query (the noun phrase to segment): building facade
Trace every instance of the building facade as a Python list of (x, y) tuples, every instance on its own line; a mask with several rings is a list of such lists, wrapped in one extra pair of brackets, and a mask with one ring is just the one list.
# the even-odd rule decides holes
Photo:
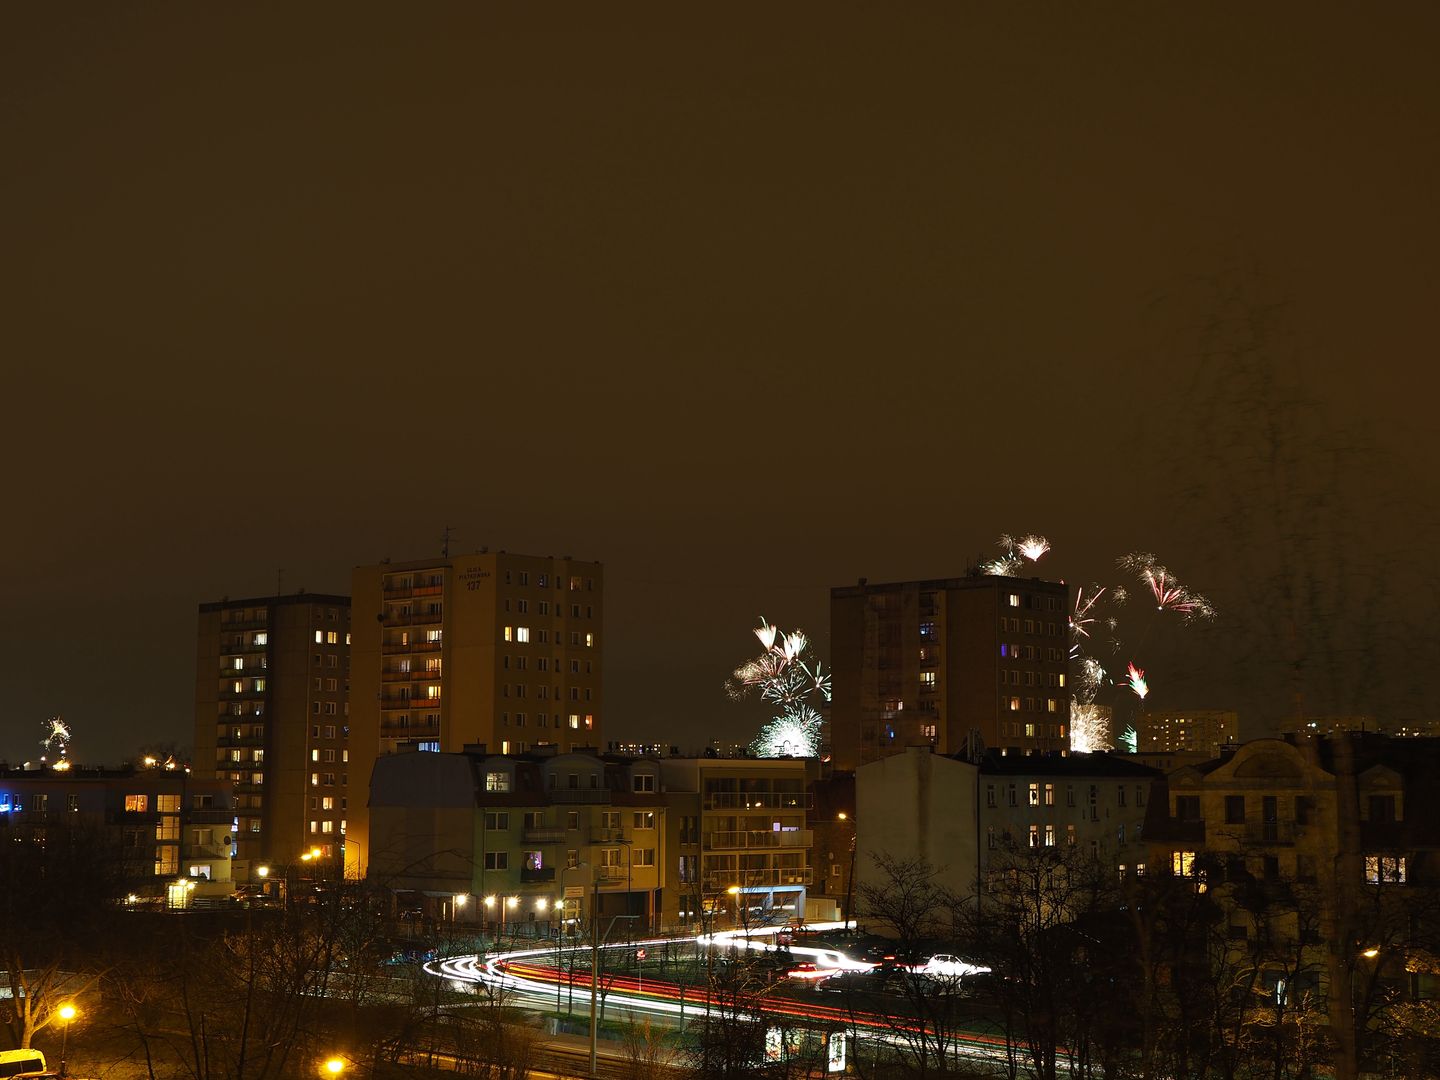
[(477, 746), (456, 754), (417, 751), (412, 744), (376, 760), (371, 783), (370, 879), (383, 886), (415, 897), (438, 918), (503, 925), (539, 923), (528, 931), (552, 931), (567, 920), (626, 917), (639, 929), (656, 930), (804, 918), (811, 870), (807, 786), (816, 768), (815, 761), (657, 757), (540, 750), (499, 756)]
[(1136, 747), (1138, 753), (1202, 753), (1212, 757), (1218, 755), (1223, 747), (1235, 742), (1238, 737), (1238, 715), (1233, 710), (1144, 710), (1136, 720)]
[(486, 924), (492, 929), (544, 934), (593, 916), (633, 918), (636, 930), (656, 928), (666, 903), (668, 808), (660, 793), (659, 768), (654, 759), (543, 752), (496, 756), (476, 747), (460, 753), (426, 752), (407, 747), (376, 760), (371, 781), (370, 877), (380, 885), (411, 896), (441, 920)]
[(856, 771), (857, 885), (883, 885), (885, 876), (875, 857), (883, 854), (899, 860), (922, 859), (935, 870), (937, 882), (959, 897), (975, 896), (993, 862), (1013, 850), (1068, 848), (1114, 868), (1121, 875), (1145, 874), (1147, 854), (1143, 830), (1152, 786), (1160, 776), (1157, 771), (1121, 757), (1104, 754), (985, 755), (978, 764), (915, 747), (861, 767)]
[(92, 830), (119, 853), (120, 873), (135, 902), (165, 898), (175, 907), (189, 906), (193, 900), (227, 898), (233, 892), (232, 871), (236, 816), (229, 782), (196, 778), (182, 770), (86, 769), (73, 766), (65, 769), (0, 770), (0, 843), (27, 840), (43, 843), (48, 829), (73, 824)]
[(983, 746), (1021, 753), (1067, 749), (1070, 690), (1068, 683), (1068, 589), (1065, 584), (1032, 579), (975, 575), (970, 577), (880, 584), (861, 583), (831, 590), (831, 654), (834, 693), (830, 709), (832, 754), (835, 767), (846, 770), (920, 744), (943, 754), (973, 753)]
[[(352, 576), (356, 622), (353, 649), (351, 729), (355, 772), (366, 779), (377, 759), (412, 741), (429, 751), (456, 752), (480, 744), (499, 754), (519, 754), (536, 747), (565, 751), (601, 745), (603, 726), (602, 650), (603, 574), (599, 563), (498, 552), (357, 567)], [(366, 858), (367, 815), (364, 806), (355, 806), (349, 824), (361, 864)]]
[(668, 757), (659, 760), (662, 791), (671, 802), (676, 821), (675, 907), (665, 910), (674, 925), (696, 925), (712, 917), (747, 924), (806, 918), (808, 890), (812, 882), (810, 813), (814, 803), (809, 788), (818, 775), (818, 762), (813, 759), (767, 759), (710, 757)]
[(350, 670), (350, 599), (341, 595), (296, 594), (200, 604), (198, 618), (195, 711), (195, 775), (228, 781), (235, 793), (237, 873), (244, 878), (260, 862), (291, 860), (316, 845), (336, 857), (346, 830), (350, 744), (347, 710)]
[(1347, 977), (1390, 979), (1396, 993), (1436, 997), (1436, 980), (1407, 965), (1407, 958), (1435, 949), (1440, 941), (1433, 897), (1440, 878), (1440, 805), (1434, 797), (1434, 777), (1440, 773), (1440, 740), (1346, 733), (1330, 738), (1295, 737), (1250, 741), (1206, 762), (1177, 769), (1158, 787), (1145, 834), (1155, 870), (1189, 882), (1217, 904), (1234, 966), (1259, 970), (1255, 983), (1277, 1003), (1295, 1002), (1297, 988), (1325, 989), (1338, 961)]

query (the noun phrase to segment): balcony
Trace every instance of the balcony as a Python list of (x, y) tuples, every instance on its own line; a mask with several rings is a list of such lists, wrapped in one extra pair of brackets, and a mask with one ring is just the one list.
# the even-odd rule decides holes
[(1289, 846), (1295, 843), (1296, 832), (1294, 822), (1265, 822), (1248, 824), (1244, 830), (1246, 843), (1258, 845)]
[(809, 810), (813, 805), (813, 801), (809, 793), (778, 793), (762, 792), (746, 793), (724, 792), (711, 792), (704, 796), (704, 810), (762, 809)]
[(557, 826), (544, 826), (540, 827), (525, 828), (522, 833), (524, 843), (551, 844), (563, 843), (566, 839), (568, 831), (564, 828)]
[(443, 612), (428, 613), (420, 612), (403, 613), (399, 612), (386, 612), (382, 621), (384, 626), (439, 625), (443, 620)]
[(522, 883), (549, 883), (555, 880), (556, 871), (554, 867), (546, 868), (522, 868), (520, 872), (520, 879)]
[(812, 846), (812, 832), (808, 830), (775, 831), (771, 830), (752, 830), (748, 831), (716, 831), (705, 834), (704, 846), (708, 849), (774, 848), (807, 848)]
[(730, 871), (713, 871), (703, 875), (702, 887), (707, 892), (722, 893), (732, 886), (747, 888), (802, 886), (810, 886), (812, 871), (808, 868), (772, 868), (760, 870)]
[(621, 883), (627, 880), (627, 868), (623, 866), (602, 866), (596, 868), (595, 878), (601, 885)]
[(623, 844), (628, 842), (623, 829), (600, 829), (592, 828), (589, 832), (589, 842), (593, 844)]

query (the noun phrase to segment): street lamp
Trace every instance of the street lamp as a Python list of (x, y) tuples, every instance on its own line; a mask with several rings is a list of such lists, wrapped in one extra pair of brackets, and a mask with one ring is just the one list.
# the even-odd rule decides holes
[(740, 899), (741, 889), (739, 885), (732, 885), (727, 888), (726, 892), (734, 899), (735, 911), (734, 919), (737, 927), (741, 925), (740, 912)]
[(322, 1074), (332, 1077), (337, 1077), (344, 1071), (345, 1063), (341, 1057), (337, 1056), (332, 1056), (323, 1063), (322, 1070)]
[(62, 1078), (67, 1076), (67, 1066), (66, 1059), (68, 1043), (68, 1033), (71, 1021), (77, 1016), (77, 1010), (73, 1003), (67, 1002), (57, 1010), (57, 1014), (62, 1023), (62, 1044), (59, 1074)]
[(453, 897), (452, 908), (452, 924), (458, 921), (459, 912), (465, 908), (468, 898), (467, 894), (457, 894)]

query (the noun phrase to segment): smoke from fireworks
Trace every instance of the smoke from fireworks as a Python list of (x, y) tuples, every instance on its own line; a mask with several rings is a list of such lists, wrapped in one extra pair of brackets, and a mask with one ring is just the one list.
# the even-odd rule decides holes
[(741, 700), (754, 690), (762, 699), (777, 707), (776, 713), (750, 745), (759, 757), (795, 756), (800, 757), (817, 756), (820, 749), (822, 718), (809, 700), (827, 703), (831, 700), (831, 678), (819, 662), (807, 660), (809, 640), (802, 630), (783, 635), (762, 617), (754, 632), (763, 649), (760, 655), (739, 665), (725, 687), (732, 699)]
[(1148, 694), (1149, 689), (1144, 670), (1137, 667), (1134, 663), (1129, 662), (1127, 672), (1129, 687), (1142, 702)]

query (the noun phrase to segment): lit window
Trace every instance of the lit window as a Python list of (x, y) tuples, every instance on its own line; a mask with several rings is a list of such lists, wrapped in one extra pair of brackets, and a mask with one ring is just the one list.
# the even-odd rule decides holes
[(579, 714), (569, 714), (568, 719), (568, 727), (573, 730), (579, 728)]
[(323, 632), (320, 630), (316, 630), (314, 633), (314, 641), (318, 644), (323, 643)]
[(125, 798), (125, 808), (126, 812), (135, 812), (140, 813), (147, 812), (148, 808), (148, 795), (127, 795)]
[(1365, 881), (1371, 884), (1404, 884), (1407, 880), (1406, 858), (1402, 856), (1378, 855), (1366, 855), (1365, 860)]
[(1008, 594), (1008, 603), (1010, 607), (1020, 607), (1020, 598), (1019, 594), (1010, 593), (1012, 594)]
[(1056, 843), (1055, 827), (1052, 823), (1044, 826), (1044, 846), (1049, 847), (1054, 847)]
[(1038, 783), (1030, 783), (1028, 786), (1028, 803), (1031, 807), (1040, 805), (1040, 787)]
[(522, 643), (528, 643), (530, 640), (530, 630), (528, 627), (520, 626), (516, 628), (516, 634), (515, 641)]
[(1038, 847), (1040, 843), (1039, 836), (1039, 826), (1032, 823), (1029, 827), (1029, 845), (1032, 849)]
[(485, 790), (491, 792), (508, 792), (510, 788), (510, 781), (509, 774), (504, 771), (492, 771), (486, 773), (486, 783)]
[(920, 683), (923, 688), (932, 689), (936, 686), (936, 673), (933, 671), (924, 671), (920, 673)]
[(1195, 872), (1194, 863), (1196, 854), (1192, 851), (1174, 851), (1172, 855), (1172, 871), (1175, 875), (1185, 877), (1193, 877)]
[(505, 626), (503, 629), (503, 641), (510, 642), (514, 640), (513, 631), (513, 626)]
[(585, 641), (584, 642), (586, 647), (593, 647), (595, 635), (592, 633), (586, 633), (584, 636)]
[(1049, 806), (1055, 805), (1054, 792), (1054, 787), (1053, 783), (1046, 783), (1044, 786), (1044, 805)]

